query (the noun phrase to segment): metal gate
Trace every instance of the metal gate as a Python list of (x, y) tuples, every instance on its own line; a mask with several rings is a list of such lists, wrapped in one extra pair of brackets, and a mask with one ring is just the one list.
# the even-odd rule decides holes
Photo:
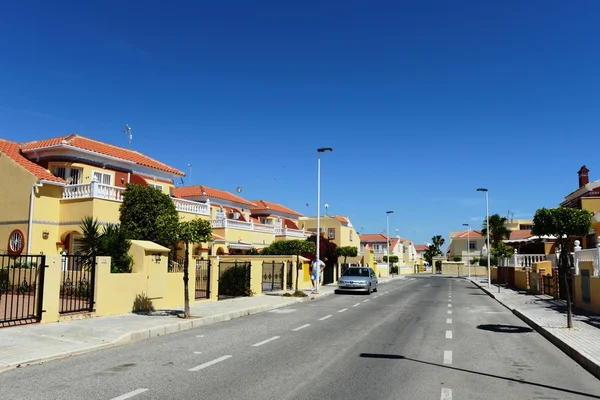
[(46, 262), (44, 255), (29, 255), (13, 256), (4, 254), (0, 256), (0, 327), (21, 324), (33, 323), (41, 321), (43, 299), (44, 277)]
[(292, 261), (288, 261), (287, 264), (287, 278), (286, 285), (288, 290), (292, 290), (293, 288), (293, 263)]
[(195, 297), (195, 299), (206, 299), (210, 298), (210, 270), (211, 264), (210, 260), (198, 259), (200, 260), (196, 260)]
[(251, 269), (251, 263), (243, 261), (235, 261), (231, 262), (219, 262), (218, 300), (250, 295)]
[(94, 308), (95, 269), (96, 267), (95, 258), (82, 255), (63, 255), (62, 257), (59, 313), (63, 314), (83, 312), (92, 312)]
[(262, 265), (262, 292), (272, 291), (276, 291), (283, 290), (284, 270), (284, 262), (264, 261)]

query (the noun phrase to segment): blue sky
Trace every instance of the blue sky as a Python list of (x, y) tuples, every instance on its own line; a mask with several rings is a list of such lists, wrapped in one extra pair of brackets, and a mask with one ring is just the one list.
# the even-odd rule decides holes
[(577, 169), (586, 163), (592, 180), (600, 178), (600, 160), (590, 147), (596, 144), (600, 125), (600, 23), (600, 2), (591, 0), (572, 2), (539, 0), (491, 2), (474, 1), (299, 1), (156, 2), (15, 2), (3, 5), (0, 17), (0, 137), (24, 141), (75, 133), (127, 147), (124, 124), (133, 126), (133, 148), (187, 172), (192, 163), (192, 182), (231, 191), (242, 185), (244, 198), (280, 202), (305, 214), (316, 215), (316, 147), (334, 147), (322, 160), (322, 204), (328, 203), (330, 213), (348, 215), (357, 229), (372, 233), (385, 231), (385, 210), (394, 210), (389, 231), (423, 244), (436, 234), (447, 236), (467, 222), (479, 229), (486, 212), (484, 197), (476, 187), (490, 188), (490, 214), (513, 212), (515, 218), (531, 217), (538, 207), (554, 207), (577, 186)]

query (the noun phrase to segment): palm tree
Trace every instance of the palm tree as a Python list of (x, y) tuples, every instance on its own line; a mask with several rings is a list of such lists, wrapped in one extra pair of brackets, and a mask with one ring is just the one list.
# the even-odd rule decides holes
[(432, 242), (435, 248), (436, 248), (439, 250), (441, 250), (441, 248), (445, 242), (445, 240), (441, 235), (437, 235), (432, 237)]
[[(503, 239), (509, 239), (511, 232), (505, 225), (507, 218), (503, 217), (498, 214), (494, 214), (489, 217), (490, 235), (491, 246), (496, 248)], [(487, 236), (487, 222), (484, 218), (482, 233), (484, 237)]]

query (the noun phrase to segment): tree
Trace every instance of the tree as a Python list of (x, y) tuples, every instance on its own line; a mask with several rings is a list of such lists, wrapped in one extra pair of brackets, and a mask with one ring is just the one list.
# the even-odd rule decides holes
[(126, 189), (123, 193), (123, 202), (120, 207), (120, 222), (122, 228), (130, 239), (143, 240), (148, 240), (167, 247), (172, 248), (176, 242), (179, 221), (179, 217), (172, 200), (169, 196), (151, 187), (145, 187), (135, 184), (128, 184)]
[[(391, 265), (392, 266), (399, 261), (399, 257), (396, 255), (390, 255), (389, 257), (389, 261)], [(388, 262), (388, 257), (389, 256), (385, 255), (381, 258), (383, 258), (383, 261)]]
[[(494, 248), (499, 246), (503, 239), (510, 239), (511, 232), (505, 225), (507, 218), (503, 217), (498, 214), (494, 214), (489, 217), (490, 235), (490, 245)], [(484, 218), (482, 233), (484, 237), (487, 237), (487, 220)]]
[(80, 222), (80, 228), (82, 232), (82, 236), (79, 240), (80, 250), (88, 259), (92, 260), (99, 256), (107, 256), (111, 257), (111, 273), (130, 273), (133, 262), (132, 256), (129, 253), (131, 243), (123, 230), (119, 225), (113, 224), (105, 225), (102, 229), (98, 220), (86, 215)]
[[(337, 246), (335, 243), (321, 235), (320, 240), (320, 259), (326, 263), (330, 263), (337, 261), (337, 251), (336, 253)], [(316, 247), (314, 252), (307, 252), (302, 255), (312, 261), (316, 260)], [(316, 235), (312, 235), (306, 240), (316, 244)]]
[(197, 218), (189, 221), (184, 221), (178, 224), (177, 229), (176, 241), (185, 243), (185, 255), (183, 280), (184, 284), (184, 318), (190, 318), (189, 291), (189, 244), (192, 243), (207, 242), (211, 239), (212, 231), (211, 225), (209, 221)]
[(500, 260), (512, 257), (514, 253), (514, 251), (512, 247), (508, 245), (503, 242), (499, 242), (499, 244), (493, 248), (491, 250), (491, 255), (495, 258), (499, 260)]
[(356, 247), (350, 246), (342, 246), (336, 248), (336, 255), (339, 257), (344, 257), (344, 262), (342, 263), (346, 264), (347, 258), (348, 257), (356, 257), (358, 254), (358, 250)]
[(429, 245), (427, 250), (425, 251), (423, 256), (429, 265), (433, 265), (433, 258), (444, 254), (441, 250), (441, 246), (445, 243), (445, 239), (440, 235), (436, 235), (432, 237), (432, 244)]
[(261, 255), (291, 255), (296, 256), (296, 279), (295, 290), (298, 291), (299, 269), (299, 257), (303, 254), (316, 252), (316, 246), (313, 242), (302, 240), (286, 240), (282, 241), (274, 242), (262, 249)]
[(572, 329), (572, 309), (571, 298), (568, 280), (568, 276), (573, 265), (573, 259), (568, 248), (574, 238), (587, 235), (590, 229), (592, 221), (592, 213), (586, 210), (570, 208), (557, 208), (549, 209), (543, 208), (537, 210), (534, 216), (532, 234), (539, 236), (555, 236), (561, 250), (558, 264), (559, 274), (559, 278), (564, 280), (567, 302), (567, 327)]

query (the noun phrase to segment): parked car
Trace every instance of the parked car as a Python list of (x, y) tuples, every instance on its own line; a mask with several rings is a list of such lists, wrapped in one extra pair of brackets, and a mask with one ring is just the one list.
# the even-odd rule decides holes
[(364, 292), (369, 295), (372, 292), (376, 292), (378, 287), (378, 279), (373, 269), (369, 267), (351, 267), (344, 271), (338, 282), (338, 288), (336, 293), (343, 292)]

